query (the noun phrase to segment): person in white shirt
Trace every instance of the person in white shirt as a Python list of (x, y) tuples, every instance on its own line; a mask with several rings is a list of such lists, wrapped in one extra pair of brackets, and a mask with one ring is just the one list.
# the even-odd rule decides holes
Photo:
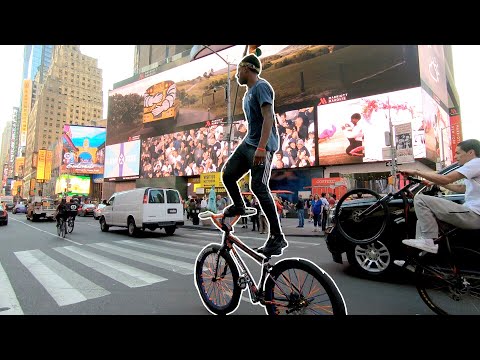
[(348, 155), (353, 156), (364, 156), (363, 137), (364, 139), (363, 128), (363, 121), (359, 113), (354, 113), (351, 117), (351, 122), (341, 127), (350, 143), (350, 144), (345, 150)]
[[(407, 175), (418, 176), (452, 191), (459, 193), (465, 193), (465, 200), (462, 205), (443, 198), (421, 194), (416, 195), (414, 201), (414, 208), (417, 216), (416, 239), (407, 239), (402, 241), (404, 244), (433, 253), (438, 253), (438, 245), (433, 242), (438, 236), (438, 228), (437, 219), (441, 221), (462, 229), (480, 229), (480, 141), (476, 139), (469, 139), (458, 143), (456, 149), (457, 163), (462, 166), (446, 175), (415, 170), (405, 170), (401, 172)], [(452, 184), (456, 181), (464, 179), (464, 185)]]

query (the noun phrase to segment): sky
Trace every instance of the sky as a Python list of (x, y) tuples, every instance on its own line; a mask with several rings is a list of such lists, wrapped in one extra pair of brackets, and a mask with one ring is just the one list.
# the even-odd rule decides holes
[[(477, 86), (480, 82), (480, 68), (477, 63), (480, 56), (480, 45), (453, 45), (453, 54), (455, 83), (459, 96), (461, 111), (463, 139), (475, 138), (480, 140), (480, 122), (477, 122), (478, 102)], [(133, 76), (134, 45), (80, 45), (80, 51), (84, 54), (98, 59), (98, 66), (103, 72), (104, 118), (107, 118), (108, 100), (108, 91), (113, 89), (113, 84)], [(0, 45), (0, 138), (7, 121), (12, 119), (13, 107), (20, 107), (20, 91), (22, 82), (23, 60), (23, 45)]]

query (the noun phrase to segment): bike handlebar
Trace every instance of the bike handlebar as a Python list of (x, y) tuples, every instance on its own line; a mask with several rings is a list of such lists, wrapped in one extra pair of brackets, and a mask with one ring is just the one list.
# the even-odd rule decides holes
[[(414, 183), (420, 183), (426, 186), (429, 186), (433, 184), (427, 181), (428, 180), (424, 180), (412, 177), (413, 176), (407, 176), (407, 180)], [(403, 171), (398, 173), (404, 175)]]

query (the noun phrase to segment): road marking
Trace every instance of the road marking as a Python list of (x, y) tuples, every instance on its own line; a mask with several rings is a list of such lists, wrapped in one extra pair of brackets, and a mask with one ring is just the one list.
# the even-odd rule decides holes
[(42, 285), (57, 303), (60, 307), (111, 294), (110, 292), (81, 276), (39, 250), (13, 252), (19, 260)]
[(13, 220), (23, 224), (34, 229), (59, 238), (60, 239), (71, 242), (78, 245), (84, 245), (82, 244), (69, 239), (61, 237), (56, 234), (51, 233), (47, 231), (43, 230), (31, 225), (19, 220), (11, 218)]
[(124, 240), (116, 242), (126, 245), (143, 249), (151, 250), (157, 252), (163, 253), (175, 256), (182, 257), (195, 260), (198, 256), (198, 252), (192, 252), (184, 250), (176, 250), (168, 247), (157, 245), (148, 244), (136, 242), (131, 240)]
[(124, 248), (110, 244), (102, 243), (96, 243), (92, 244), (88, 244), (88, 246), (119, 256), (151, 265), (157, 267), (185, 275), (193, 274), (194, 270), (194, 265), (192, 264), (177, 260), (170, 259), (154, 255), (137, 251)]
[(180, 242), (176, 242), (168, 240), (159, 239), (155, 238), (147, 238), (147, 240), (149, 240), (162, 243), (169, 244), (176, 246), (183, 247), (191, 247), (199, 250), (203, 248), (205, 246), (201, 245), (193, 244)]
[(91, 252), (74, 246), (53, 248), (58, 252), (76, 261), (101, 273), (106, 276), (131, 288), (140, 287), (168, 280), (166, 278), (147, 272)]
[[(237, 237), (241, 240), (242, 238), (251, 239), (259, 241), (264, 242), (268, 239), (264, 238), (261, 238), (249, 236), (245, 236), (240, 234), (237, 234), (233, 233), (231, 234)], [(290, 240), (287, 239), (287, 240), (289, 244), (302, 245), (307, 245), (314, 246), (319, 245), (315, 243), (298, 241)], [(208, 235), (208, 233), (203, 232), (199, 232), (199, 234), (206, 235)]]
[(0, 309), (4, 309), (6, 310), (0, 311), (0, 315), (22, 315), (24, 314), (22, 309), (6, 273), (0, 262)]

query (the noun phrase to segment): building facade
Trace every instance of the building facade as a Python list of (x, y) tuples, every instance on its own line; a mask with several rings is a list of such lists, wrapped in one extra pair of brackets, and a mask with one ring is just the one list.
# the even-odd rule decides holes
[[(393, 171), (406, 167), (435, 170), (439, 164), (446, 165), (452, 162), (455, 145), (449, 110), (459, 106), (452, 69), (453, 65), (449, 46), (411, 45), (262, 45), (262, 76), (270, 82), (275, 90), (275, 109), (281, 144), (274, 161), (270, 185), (271, 189), (291, 190), (296, 194), (313, 188), (314, 179), (342, 179), (328, 184), (332, 192), (344, 184), (384, 190)], [(107, 198), (114, 192), (142, 186), (165, 186), (177, 188), (183, 196), (205, 193), (214, 184), (218, 193), (224, 193), (219, 174), (228, 156), (243, 138), (247, 127), (242, 108), (242, 99), (246, 89), (237, 86), (234, 76), (236, 63), (242, 58), (245, 46), (239, 45), (174, 67), (156, 67), (117, 84), (109, 94), (109, 105), (104, 193)], [(150, 97), (162, 93), (162, 99), (169, 97), (169, 110), (161, 108), (167, 104), (150, 102)], [(136, 57), (152, 59), (153, 49), (136, 49)], [(350, 120), (358, 114), (363, 130), (353, 135), (354, 123)], [(122, 106), (132, 106), (132, 114), (128, 121), (121, 115)], [(232, 118), (227, 120), (228, 108), (230, 104)], [(225, 93), (230, 82), (231, 89), (230, 97)], [(391, 161), (392, 151), (397, 161)]]
[[(43, 83), (36, 82), (39, 86), (38, 95), (29, 114), (27, 136), (27, 144), (25, 154), (25, 169), (24, 184), (30, 184), (30, 180), (36, 178), (35, 169), (35, 155), (41, 149), (51, 149), (61, 138), (64, 124), (79, 125), (91, 125), (92, 121), (103, 118), (103, 111), (102, 70), (98, 68), (98, 60), (82, 54), (79, 45), (57, 45), (55, 47), (51, 65), (46, 75)], [(23, 195), (28, 196), (30, 187), (24, 186)], [(37, 72), (36, 79), (40, 80)]]
[(5, 164), (9, 164), (9, 155), (10, 145), (11, 135), (12, 125), (12, 121), (7, 121), (4, 129), (1, 136), (0, 158), (0, 168), (4, 169), (3, 168), (4, 163)]
[(170, 62), (178, 60), (182, 58), (188, 58), (189, 53), (193, 45), (135, 45), (134, 62), (134, 74), (138, 74), (140, 73)]

